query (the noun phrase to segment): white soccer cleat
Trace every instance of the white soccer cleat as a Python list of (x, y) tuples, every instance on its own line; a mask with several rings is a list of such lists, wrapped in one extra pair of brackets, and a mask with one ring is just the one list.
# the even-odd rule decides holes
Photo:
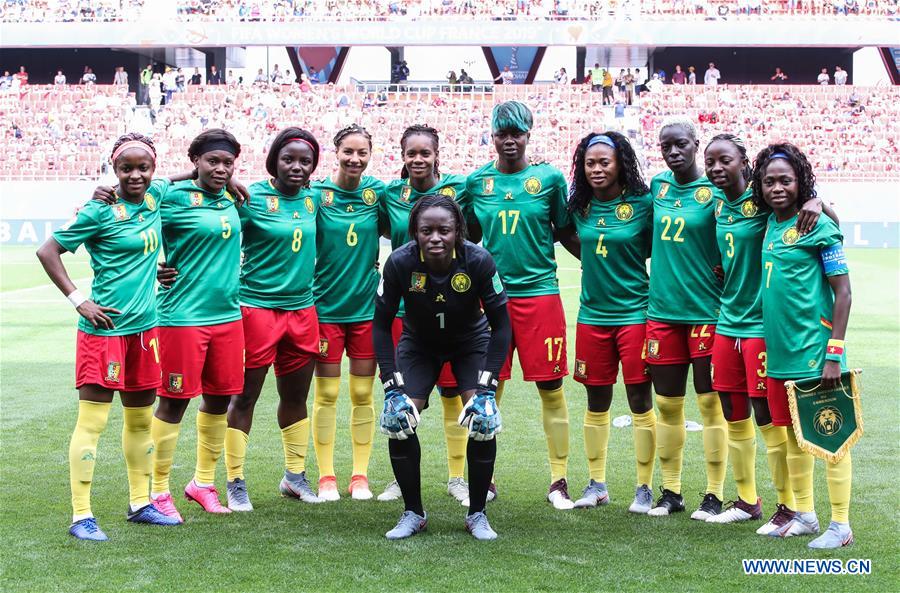
[(565, 478), (562, 478), (551, 484), (547, 497), (547, 499), (553, 506), (556, 510), (570, 510), (574, 508), (574, 504), (569, 495), (567, 489), (567, 482)]
[(819, 532), (819, 525), (818, 520), (814, 512), (797, 512), (792, 519), (783, 526), (769, 533), (771, 537), (780, 537), (784, 538), (788, 537), (814, 535)]
[(637, 514), (648, 514), (653, 506), (652, 490), (645, 484), (637, 487), (634, 499), (628, 509), (629, 512)]
[(756, 531), (757, 534), (762, 535), (769, 535), (774, 531), (786, 525), (789, 521), (793, 519), (795, 512), (782, 504), (777, 504), (776, 511), (768, 521), (758, 529)]
[(377, 496), (377, 500), (381, 502), (399, 500), (402, 496), (402, 492), (397, 481), (391, 481), (382, 493)]
[(242, 512), (249, 512), (253, 510), (253, 506), (249, 498), (246, 483), (242, 478), (236, 478), (232, 481), (226, 483), (227, 499), (227, 507), (233, 511)]
[[(469, 498), (469, 487), (463, 477), (455, 477), (448, 480), (447, 487), (447, 493), (461, 503)], [(488, 495), (490, 499), (490, 492)]]
[(581, 498), (574, 502), (574, 508), (592, 508), (608, 504), (610, 500), (606, 484), (591, 479), (588, 485), (584, 490)]
[(318, 498), (323, 501), (329, 502), (338, 501), (340, 497), (335, 476), (324, 476), (319, 479), (318, 488)]
[(747, 503), (739, 498), (720, 513), (707, 518), (705, 522), (717, 524), (724, 524), (761, 519), (762, 515), (761, 499), (758, 498), (755, 505), (751, 505)]
[(820, 549), (834, 549), (851, 545), (854, 539), (849, 523), (842, 523), (831, 521), (828, 528), (822, 535), (811, 541), (808, 545), (809, 548)]
[(369, 486), (367, 477), (362, 475), (353, 475), (351, 479), (348, 489), (353, 500), (370, 500), (374, 497), (369, 487)]

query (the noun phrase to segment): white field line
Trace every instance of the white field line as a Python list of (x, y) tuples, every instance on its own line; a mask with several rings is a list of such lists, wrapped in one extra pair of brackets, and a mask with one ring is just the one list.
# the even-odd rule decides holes
[[(0, 292), (0, 300), (4, 301), (36, 292), (50, 288), (56, 290), (56, 286), (51, 283), (33, 287)], [(90, 277), (86, 278), (73, 279), (73, 281), (76, 285), (89, 285), (92, 279)]]

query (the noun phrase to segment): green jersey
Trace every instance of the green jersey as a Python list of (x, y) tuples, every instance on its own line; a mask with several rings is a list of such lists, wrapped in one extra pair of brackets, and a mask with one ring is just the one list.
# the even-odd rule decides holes
[[(466, 185), (466, 176), (453, 174), (442, 174), (436, 185), (423, 194), (413, 188), (408, 179), (400, 179), (392, 181), (386, 188), (386, 198), (381, 205), (390, 226), (390, 238), (392, 251), (413, 239), (408, 235), (409, 214), (418, 199), (424, 195), (437, 193), (449, 196), (455, 200), (464, 208), (467, 202)], [(401, 299), (397, 317), (404, 317), (404, 303)]]
[(154, 180), (148, 192), (155, 197), (160, 206), (163, 230), (163, 247), (167, 264), (178, 271), (178, 276), (170, 288), (160, 288), (158, 295), (160, 326), (207, 326), (235, 321), (241, 318), (238, 298), (241, 251), (240, 244), (241, 223), (232, 197), (224, 189), (217, 193), (202, 190), (192, 179), (173, 183), (166, 180)]
[(90, 201), (80, 210), (75, 218), (53, 234), (55, 242), (73, 254), (82, 243), (90, 257), (90, 264), (94, 274), (90, 298), (98, 305), (118, 309), (119, 314), (109, 314), (116, 328), (110, 330), (95, 327), (82, 316), (79, 320), (79, 329), (86, 333), (103, 336), (118, 336), (139, 333), (157, 325), (156, 297), (155, 293), (156, 271), (161, 231), (160, 215), (155, 198), (147, 195), (140, 205), (121, 200), (111, 206), (98, 201)]
[(319, 321), (325, 323), (352, 323), (372, 320), (379, 275), (375, 267), (379, 254), (379, 223), (382, 218), (381, 203), (385, 198), (385, 184), (373, 177), (363, 176), (356, 190), (346, 191), (327, 179), (312, 184), (312, 191), (318, 202), (316, 245), (318, 256), (315, 269), (314, 293)]
[(492, 161), (467, 177), (466, 189), (469, 199), (466, 216), (480, 225), (483, 232), (483, 245), (494, 258), (503, 283), (509, 297), (528, 297), (559, 293), (553, 231), (573, 224), (567, 210), (567, 186), (564, 176), (559, 170), (548, 164), (531, 165), (517, 173), (503, 174)]
[(652, 229), (653, 200), (649, 194), (605, 201), (592, 199), (586, 214), (575, 213), (573, 217), (581, 243), (582, 282), (578, 323), (605, 326), (618, 326), (645, 323), (649, 284), (646, 261), (650, 256)]
[(249, 189), (250, 201), (237, 210), (241, 220), (243, 259), (240, 277), (240, 303), (247, 306), (271, 309), (296, 310), (314, 305), (312, 288), (316, 254), (316, 203), (313, 192), (304, 189), (292, 197), (280, 193), (268, 179), (252, 184)]
[(715, 324), (718, 320), (722, 286), (712, 270), (720, 261), (716, 240), (716, 224), (714, 214), (713, 186), (705, 176), (684, 185), (677, 184), (671, 171), (666, 171), (655, 176), (651, 182), (651, 193), (654, 197), (654, 217), (648, 313), (648, 318), (656, 321), (678, 324)]
[(752, 200), (752, 191), (750, 187), (734, 202), (730, 202), (720, 190), (716, 189), (716, 237), (724, 272), (724, 284), (716, 333), (735, 338), (763, 337), (761, 281), (762, 270), (759, 256), (762, 250), (762, 244), (768, 220), (769, 211), (761, 211)]
[[(848, 269), (842, 246), (843, 237), (839, 228), (830, 218), (820, 217), (813, 232), (801, 236), (796, 228), (797, 216), (779, 223), (773, 213), (769, 218), (762, 251), (762, 308), (765, 338), (768, 355), (768, 375), (778, 379), (802, 379), (820, 376), (824, 366), (827, 343), (831, 336), (834, 295), (828, 280), (829, 276), (848, 274)], [(846, 370), (846, 363), (842, 361), (842, 369)]]

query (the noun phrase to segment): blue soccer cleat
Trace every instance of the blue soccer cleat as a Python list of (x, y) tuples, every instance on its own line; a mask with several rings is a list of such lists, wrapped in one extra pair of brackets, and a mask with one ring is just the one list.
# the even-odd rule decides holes
[(69, 533), (76, 538), (80, 540), (95, 541), (107, 541), (109, 538), (99, 527), (94, 517), (89, 517), (73, 523), (70, 527)]
[(588, 486), (584, 490), (581, 498), (574, 502), (574, 508), (591, 508), (608, 504), (610, 500), (607, 487), (605, 482), (600, 482), (590, 479)]
[(177, 518), (169, 516), (161, 512), (152, 503), (146, 505), (135, 511), (129, 511), (127, 514), (127, 522), (153, 525), (168, 526), (178, 525), (183, 522)]
[(849, 523), (842, 523), (831, 521), (826, 531), (808, 544), (808, 548), (821, 549), (833, 549), (848, 546), (852, 544), (854, 539)]

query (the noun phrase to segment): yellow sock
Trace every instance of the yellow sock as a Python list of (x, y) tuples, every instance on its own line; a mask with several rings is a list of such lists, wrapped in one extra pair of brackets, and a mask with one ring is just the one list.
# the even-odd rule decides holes
[(637, 486), (646, 485), (652, 490), (652, 484), (657, 442), (657, 419), (655, 411), (651, 408), (648, 412), (640, 414), (632, 413), (633, 425), (633, 436), (637, 469)]
[(374, 376), (360, 376), (349, 374), (349, 388), (351, 404), (350, 420), (351, 426), (353, 475), (359, 475), (366, 476), (372, 449), (375, 426), (375, 420), (373, 398), (373, 388)]
[(606, 482), (606, 466), (610, 428), (609, 412), (594, 412), (586, 410), (584, 418), (584, 442), (589, 471), (589, 478), (597, 482)]
[(503, 394), (506, 382), (507, 381), (498, 381), (498, 385), (495, 394), (495, 400), (499, 408), (501, 399)]
[(196, 420), (197, 436), (197, 455), (194, 478), (196, 484), (208, 485), (214, 483), (215, 479), (216, 466), (224, 447), (225, 434), (227, 429), (227, 414), (214, 414), (198, 411)]
[(123, 407), (122, 447), (125, 459), (129, 486), (130, 504), (134, 507), (143, 506), (149, 503), (149, 486), (153, 449), (151, 434), (152, 410), (152, 405), (143, 407)]
[(336, 428), (336, 408), (340, 385), (340, 377), (315, 377), (315, 392), (312, 416), (312, 429), (314, 446), (316, 454), (320, 477), (335, 475), (334, 464), (334, 443)]
[(813, 480), (814, 476), (814, 456), (800, 449), (792, 427), (786, 427), (787, 442), (787, 453), (786, 457), (791, 487), (793, 491), (796, 506), (793, 510), (800, 512), (814, 512)]
[(551, 472), (551, 483), (566, 477), (567, 473), (567, 463), (569, 451), (569, 421), (567, 407), (563, 389), (560, 387), (556, 389), (550, 390), (538, 389), (542, 403), (542, 413), (543, 425), (548, 445), (548, 453)]
[(305, 460), (307, 453), (310, 434), (310, 421), (308, 417), (280, 430), (284, 452), (285, 464), (286, 469), (291, 472), (297, 474), (302, 473), (305, 469)]
[(777, 502), (793, 510), (795, 506), (795, 501), (790, 482), (787, 464), (787, 428), (782, 426), (775, 426), (770, 424), (759, 427), (767, 449), (767, 458), (773, 484), (777, 494)]
[(444, 432), (447, 446), (448, 469), (449, 479), (464, 477), (468, 436), (468, 430), (457, 423), (463, 408), (461, 396), (457, 395), (452, 397), (439, 397), (442, 403)]
[(728, 446), (738, 495), (740, 499), (752, 505), (756, 503), (758, 497), (755, 476), (756, 436), (753, 421), (748, 418), (740, 421), (728, 422)]
[(80, 400), (78, 404), (78, 418), (71, 438), (69, 450), (70, 481), (72, 497), (73, 516), (79, 518), (91, 517), (90, 494), (99, 438), (106, 426), (111, 404)]
[(657, 450), (661, 468), (663, 487), (677, 494), (681, 494), (681, 479), (684, 444), (686, 439), (684, 408), (684, 396), (676, 397), (663, 396), (656, 394), (656, 402), (659, 410), (657, 426)]
[(843, 523), (849, 523), (849, 511), (851, 496), (852, 474), (852, 465), (851, 456), (849, 452), (837, 463), (826, 463), (826, 479), (832, 511), (832, 521)]
[(225, 433), (224, 446), (224, 452), (227, 480), (230, 482), (238, 478), (244, 480), (244, 466), (249, 439), (249, 434), (234, 428), (228, 427)]
[(153, 467), (151, 491), (154, 495), (170, 492), (169, 480), (180, 429), (180, 423), (168, 423), (154, 416), (151, 423), (151, 433), (154, 449), (152, 460)]
[(723, 500), (724, 490), (724, 482), (727, 470), (728, 452), (728, 431), (727, 422), (722, 411), (720, 399), (717, 392), (697, 393), (699, 411), (704, 424), (703, 431), (703, 438), (707, 478), (707, 487), (706, 492), (715, 494), (719, 500)]

